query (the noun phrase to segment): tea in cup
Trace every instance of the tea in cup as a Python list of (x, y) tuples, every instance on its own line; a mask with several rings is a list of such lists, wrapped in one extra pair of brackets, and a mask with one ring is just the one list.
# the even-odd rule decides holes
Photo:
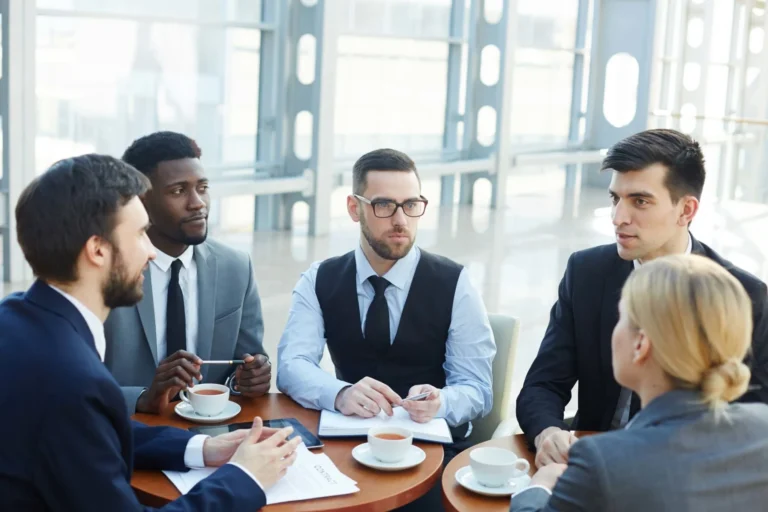
[(196, 414), (208, 417), (215, 416), (221, 413), (225, 408), (229, 401), (230, 391), (228, 387), (220, 384), (198, 384), (179, 393), (181, 399), (185, 402), (191, 405)]
[(372, 455), (381, 462), (390, 463), (395, 463), (403, 460), (412, 446), (413, 438), (412, 432), (404, 428), (390, 427), (371, 428), (368, 432), (368, 442)]

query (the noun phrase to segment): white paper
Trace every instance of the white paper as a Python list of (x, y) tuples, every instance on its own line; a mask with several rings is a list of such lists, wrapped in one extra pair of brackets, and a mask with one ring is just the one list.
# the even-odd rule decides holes
[[(302, 444), (297, 449), (297, 460), (288, 470), (282, 479), (266, 491), (267, 504), (273, 504), (342, 495), (351, 494), (359, 491), (355, 481), (340, 472), (333, 462), (324, 454), (313, 454)], [(216, 468), (192, 469), (187, 472), (163, 471), (169, 479), (182, 494), (186, 494), (198, 483), (215, 472)]]
[(322, 411), (319, 427), (320, 435), (332, 436), (337, 435), (365, 435), (370, 428), (386, 426), (404, 428), (413, 432), (415, 438), (450, 443), (452, 438), (447, 422), (442, 418), (437, 418), (425, 423), (418, 423), (410, 419), (409, 413), (402, 408), (396, 406), (393, 410), (393, 416), (389, 417), (383, 412), (372, 418), (361, 418), (354, 416), (346, 416), (342, 414), (326, 410)]

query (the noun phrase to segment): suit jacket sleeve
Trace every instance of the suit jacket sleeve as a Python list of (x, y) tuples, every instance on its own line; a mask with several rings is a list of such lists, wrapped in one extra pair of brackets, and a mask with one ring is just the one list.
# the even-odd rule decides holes
[[(85, 397), (52, 406), (42, 426), (33, 477), (35, 486), (45, 502), (47, 510), (58, 511), (101, 512), (107, 510), (120, 512), (154, 510), (141, 506), (130, 486), (128, 468), (121, 450), (122, 446), (113, 419), (107, 413), (109, 406), (93, 397)], [(265, 495), (258, 485), (238, 467), (228, 465), (201, 482), (191, 492), (162, 508), (166, 511), (226, 510), (251, 511), (265, 504)], [(171, 446), (178, 446), (182, 442), (172, 434), (145, 427), (139, 430), (138, 437), (145, 450), (157, 445), (153, 436), (160, 432), (161, 438), (172, 439)], [(183, 458), (183, 451), (175, 456), (171, 459)]]
[(550, 320), (538, 353), (527, 375), (516, 404), (516, 415), (529, 443), (533, 445), (535, 437), (546, 428), (554, 426), (568, 430), (568, 425), (563, 421), (565, 408), (571, 398), (571, 391), (577, 380), (576, 352), (572, 300), (574, 268), (574, 256), (570, 255), (565, 274), (559, 286), (558, 300), (551, 309)]
[(602, 510), (621, 510), (612, 506), (608, 501), (607, 486), (605, 479), (606, 472), (603, 460), (593, 442), (588, 439), (582, 439), (573, 445), (569, 453), (568, 467), (556, 484), (551, 496), (541, 489), (531, 489), (513, 496), (510, 508), (510, 512), (590, 512)]
[(135, 469), (186, 471), (187, 469), (184, 463), (184, 456), (188, 442), (195, 434), (181, 429), (170, 427), (150, 427), (136, 421), (131, 421), (134, 446), (134, 463)]
[(248, 257), (248, 285), (245, 294), (242, 312), (242, 316), (238, 338), (234, 356), (240, 358), (243, 354), (247, 353), (252, 355), (259, 354), (267, 355), (263, 347), (264, 324), (260, 299), (256, 286), (252, 264), (250, 257)]
[(768, 301), (766, 285), (759, 280), (754, 290), (749, 292), (753, 305), (753, 331), (751, 351), (746, 358), (752, 372), (750, 385), (751, 389), (738, 400), (745, 402), (757, 402), (768, 403)]
[(141, 386), (122, 386), (121, 390), (126, 403), (128, 415), (131, 416), (137, 412), (137, 405), (138, 399), (142, 392), (146, 388)]

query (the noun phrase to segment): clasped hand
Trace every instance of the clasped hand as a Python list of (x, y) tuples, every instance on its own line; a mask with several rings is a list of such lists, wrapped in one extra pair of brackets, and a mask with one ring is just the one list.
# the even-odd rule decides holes
[(338, 411), (346, 415), (354, 415), (364, 418), (374, 417), (382, 411), (389, 416), (393, 416), (393, 406), (402, 406), (409, 414), (412, 420), (424, 424), (434, 418), (441, 406), (441, 399), (440, 390), (430, 385), (425, 384), (414, 386), (409, 390), (408, 396), (431, 392), (427, 399), (420, 401), (412, 401), (404, 400), (387, 385), (370, 377), (365, 377), (355, 384), (342, 389), (336, 397), (335, 406)]

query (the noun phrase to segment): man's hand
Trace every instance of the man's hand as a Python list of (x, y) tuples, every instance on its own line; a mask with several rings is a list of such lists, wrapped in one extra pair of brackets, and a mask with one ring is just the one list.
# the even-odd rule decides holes
[(549, 427), (541, 432), (535, 439), (535, 443), (537, 451), (535, 461), (538, 469), (553, 463), (560, 464), (567, 464), (570, 447), (578, 440), (574, 434), (556, 427)]
[(567, 464), (553, 463), (554, 464), (549, 464), (538, 470), (532, 479), (530, 485), (540, 485), (552, 491), (560, 477), (567, 468)]
[(344, 415), (356, 415), (365, 418), (369, 418), (378, 415), (380, 411), (384, 411), (389, 417), (393, 415), (392, 405), (402, 405), (402, 400), (389, 386), (369, 377), (365, 377), (357, 383), (340, 391), (335, 400), (335, 408)]
[(295, 462), (297, 455), (295, 451), (302, 439), (299, 435), (289, 441), (285, 440), (293, 432), (293, 427), (286, 427), (269, 436), (266, 440), (261, 441), (263, 434), (262, 420), (256, 417), (251, 428), (247, 433), (244, 440), (237, 448), (230, 462), (236, 463), (246, 468), (266, 490), (286, 474), (287, 468)]
[[(233, 456), (240, 444), (249, 436), (250, 429), (241, 429), (229, 433), (206, 439), (203, 446), (203, 454), (205, 466), (212, 467), (218, 467), (228, 462)], [(264, 441), (272, 435), (278, 432), (278, 429), (262, 427), (258, 442)]]
[(243, 396), (250, 397), (256, 397), (264, 395), (269, 391), (271, 383), (271, 364), (268, 358), (264, 355), (258, 354), (255, 357), (245, 353), (243, 359), (245, 363), (237, 367), (235, 376), (236, 380), (235, 390), (241, 392)]
[(441, 406), (441, 397), (440, 390), (430, 385), (414, 385), (409, 391), (408, 397), (428, 392), (432, 393), (424, 400), (420, 401), (412, 401), (404, 400), (402, 403), (403, 408), (408, 412), (412, 420), (419, 423), (424, 423), (428, 422), (434, 418)]
[(136, 405), (137, 412), (156, 414), (160, 413), (177, 393), (194, 385), (194, 378), (201, 380), (200, 368), (202, 360), (194, 354), (184, 350), (180, 350), (161, 361), (157, 368), (151, 385), (139, 398)]

